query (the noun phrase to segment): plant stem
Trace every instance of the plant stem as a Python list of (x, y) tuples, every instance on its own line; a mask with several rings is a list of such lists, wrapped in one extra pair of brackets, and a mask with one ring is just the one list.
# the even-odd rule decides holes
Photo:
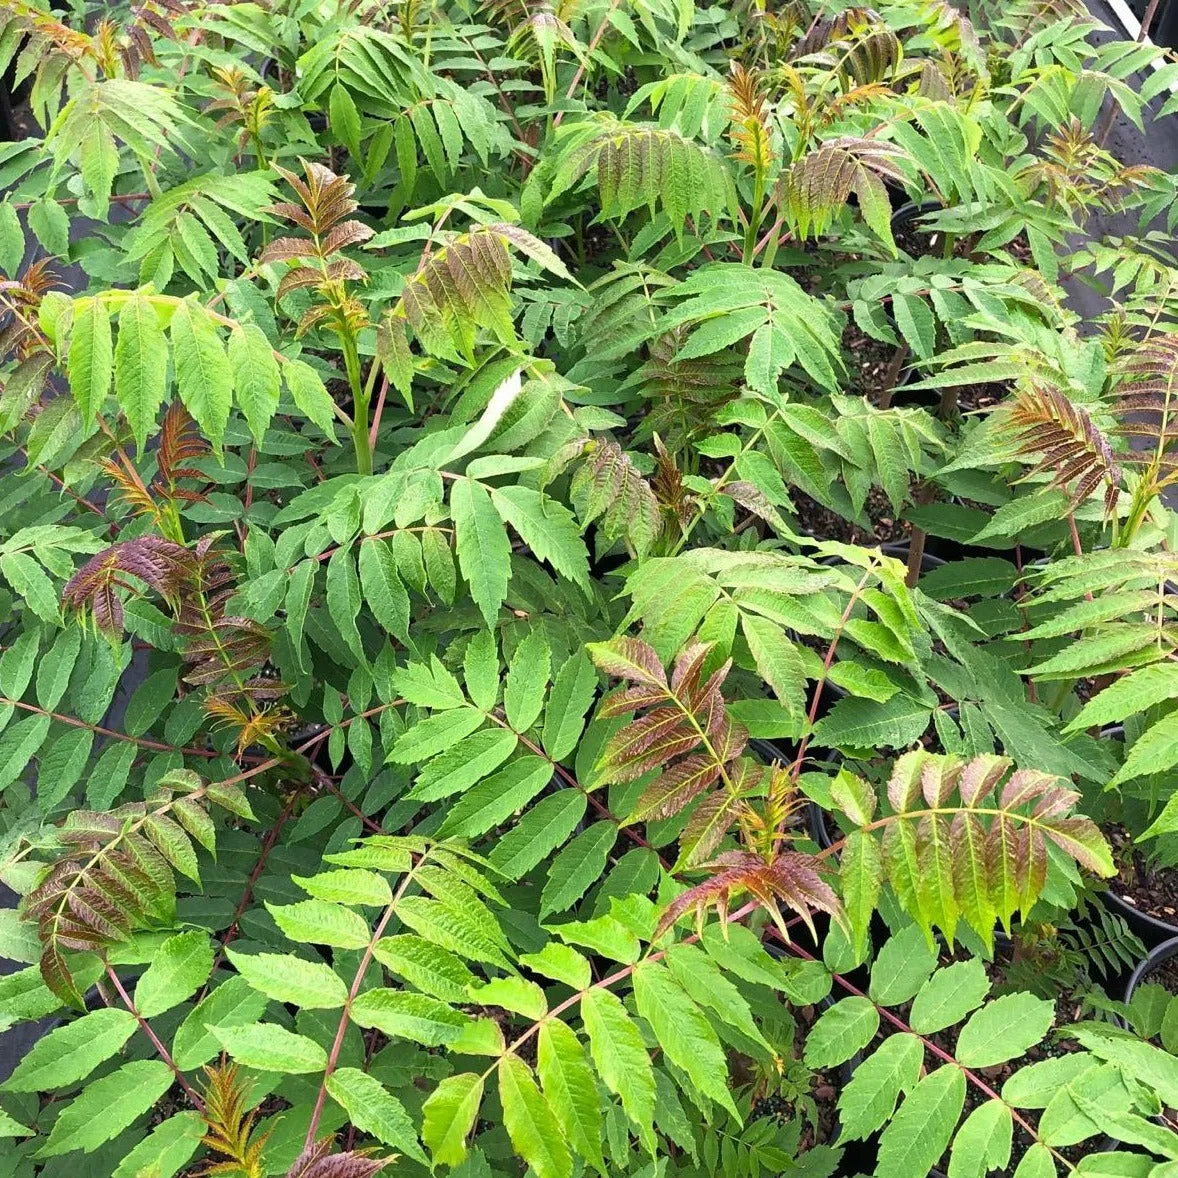
[(757, 236), (764, 213), (764, 199), (765, 177), (764, 172), (759, 166), (755, 173), (753, 199), (745, 234), (742, 261), (746, 265), (750, 266), (754, 265), (757, 242)]
[(406, 872), (390, 902), (374, 929), (372, 935), (356, 970), (329, 1055), (306, 1135), (305, 1146), (309, 1148), (314, 1143), (327, 1092), (327, 1082), (337, 1066), (347, 1028), (349, 1024), (351, 1008), (357, 997), (372, 959), (375, 945), (383, 936), (385, 929), (395, 913), (396, 906), (415, 877), (417, 870), (428, 860), (428, 851)]
[(900, 371), (908, 357), (909, 349), (908, 345), (905, 341), (899, 345), (894, 354), (885, 374), (884, 385), (879, 394), (878, 407), (881, 411), (890, 408), (896, 382), (899, 378)]
[(364, 477), (373, 474), (373, 461), (369, 425), (369, 392), (362, 384), (359, 356), (354, 336), (349, 333), (341, 333), (340, 337), (345, 367), (353, 397), (352, 434), (357, 473)]
[(128, 1010), (135, 1018), (140, 1028), (152, 1044), (159, 1056), (174, 1074), (178, 1083), (196, 1109), (203, 1113), (204, 1103), (175, 1063), (167, 1048), (157, 1036), (145, 1018), (141, 1015), (112, 967), (106, 963), (106, 972), (120, 998)]

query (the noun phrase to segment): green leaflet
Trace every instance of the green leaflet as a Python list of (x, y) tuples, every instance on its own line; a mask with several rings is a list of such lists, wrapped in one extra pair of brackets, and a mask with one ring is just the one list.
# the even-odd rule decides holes
[(1056, 1178), (1057, 1170), (1050, 1150), (1044, 1144), (1034, 1143), (1021, 1160), (1015, 1171), (1014, 1178)]
[(615, 994), (605, 989), (595, 988), (587, 991), (581, 1000), (581, 1013), (589, 1040), (591, 1054), (598, 1073), (605, 1085), (621, 1099), (623, 1109), (638, 1128), (640, 1138), (651, 1154), (655, 1152), (653, 1125), (655, 1090), (652, 1066), (638, 1029)]
[(364, 649), (356, 622), (363, 601), (359, 577), (351, 551), (345, 547), (340, 547), (328, 561), (326, 577), (326, 596), (328, 612), (337, 632), (356, 661), (361, 664), (365, 663)]
[(174, 309), (169, 326), (178, 394), (186, 408), (216, 452), (220, 451), (231, 406), (234, 380), (234, 371), (215, 325), (205, 311), (186, 299)]
[(98, 1010), (56, 1028), (35, 1043), (2, 1086), (5, 1091), (32, 1092), (71, 1087), (84, 1078), (96, 1067), (118, 1051), (136, 1029), (136, 1020), (129, 1012), (114, 1008)]
[(959, 1034), (955, 1054), (959, 1061), (967, 1067), (985, 1067), (1000, 1063), (1022, 1054), (1046, 1035), (1054, 1020), (1056, 1007), (1053, 1002), (1024, 993), (1014, 993), (997, 998), (972, 1015)]
[(793, 719), (802, 720), (806, 705), (806, 677), (801, 658), (795, 646), (776, 625), (766, 619), (746, 613), (742, 618), (742, 629), (762, 678), (766, 681)]
[(36, 694), (38, 705), (48, 710), (54, 710), (64, 695), (80, 653), (82, 636), (80, 628), (70, 627), (63, 630), (55, 639), (45, 657), (38, 662), (36, 672)]
[(897, 1006), (913, 997), (923, 986), (937, 964), (936, 956), (922, 930), (913, 924), (888, 939), (877, 955), (872, 970), (869, 992), (873, 1001), (885, 1006)]
[(335, 1009), (343, 1006), (347, 997), (347, 987), (342, 979), (325, 963), (307, 961), (289, 954), (268, 953), (249, 955), (229, 949), (227, 955), (232, 964), (253, 989), (276, 1001), (294, 1004), (303, 1009)]
[(886, 1037), (878, 1048), (859, 1063), (839, 1097), (838, 1104), (843, 1137), (865, 1140), (890, 1118), (900, 1095), (911, 1091), (919, 1079), (924, 1057), (923, 1042), (913, 1034), (901, 1033)]
[(361, 590), (364, 598), (377, 621), (391, 634), (403, 641), (407, 641), (410, 616), (409, 596), (399, 575), (391, 548), (384, 540), (370, 539), (361, 545), (358, 564)]
[(548, 1019), (541, 1024), (538, 1037), (537, 1068), (544, 1096), (558, 1123), (574, 1150), (603, 1176), (607, 1173), (601, 1147), (603, 1121), (595, 1077), (584, 1048), (574, 1032), (561, 1019)]
[(172, 1071), (160, 1060), (138, 1060), (127, 1064), (87, 1086), (59, 1115), (39, 1156), (49, 1157), (77, 1150), (89, 1153), (118, 1134), (155, 1103), (173, 1083)]
[(0, 1139), (35, 1135), (34, 1130), (25, 1126), (0, 1109)]
[(1148, 728), (1131, 746), (1124, 764), (1108, 783), (1109, 789), (1137, 777), (1162, 771), (1171, 767), (1178, 759), (1178, 712), (1172, 712)]
[(510, 662), (504, 688), (504, 708), (508, 722), (516, 732), (523, 733), (532, 727), (540, 716), (549, 679), (551, 658), (549, 644), (543, 628), (536, 628), (529, 631), (517, 649)]
[(529, 754), (518, 759), (470, 789), (450, 810), (438, 833), (441, 837), (474, 837), (485, 833), (504, 821), (514, 812), (529, 803), (552, 778), (552, 766), (546, 759)]
[(524, 486), (512, 485), (492, 489), (491, 496), (495, 509), (504, 522), (511, 525), (533, 552), (538, 559), (546, 561), (562, 575), (587, 590), (589, 582), (589, 569), (587, 551), (572, 513), (560, 502)]
[(714, 961), (695, 945), (679, 944), (669, 947), (665, 960), (673, 976), (690, 998), (770, 1052), (771, 1048), (754, 1021), (749, 1005), (738, 989), (724, 974)]
[(138, 981), (135, 992), (135, 1006), (144, 1017), (151, 1017), (171, 1008), (188, 997), (207, 981), (213, 967), (213, 953), (211, 941), (206, 933), (200, 930), (192, 930), (169, 938), (159, 948), (147, 970)]
[(973, 958), (938, 969), (921, 988), (912, 1005), (909, 1022), (918, 1034), (927, 1035), (956, 1024), (983, 1002), (990, 989), (991, 984), (981, 959)]
[(363, 1132), (371, 1134), (385, 1144), (424, 1164), (428, 1164), (424, 1153), (419, 1145), (412, 1121), (400, 1101), (390, 1094), (377, 1079), (356, 1068), (345, 1067), (336, 1069), (326, 1080), (327, 1093), (348, 1112), (349, 1121)]
[(497, 641), (494, 632), (480, 629), (467, 646), (463, 659), (463, 672), (467, 692), (477, 708), (487, 711), (494, 707), (500, 691), (500, 673)]
[(645, 961), (636, 968), (633, 975), (634, 991), (638, 1012), (652, 1027), (656, 1038), (671, 1061), (684, 1070), (702, 1094), (720, 1103), (739, 1119), (739, 1115), (729, 1093), (726, 1059), (716, 1034), (707, 1019), (664, 965)]
[(928, 1173), (947, 1148), (965, 1102), (965, 1075), (957, 1066), (945, 1065), (930, 1073), (913, 1088), (881, 1135), (876, 1174), (878, 1178), (910, 1178), (914, 1175)]
[(357, 913), (341, 905), (314, 899), (287, 905), (276, 905), (266, 902), (266, 907), (282, 931), (289, 939), (300, 942), (332, 946), (343, 949), (363, 949), (368, 945), (370, 937), (368, 925)]
[(146, 1168), (153, 1178), (171, 1178), (187, 1164), (197, 1149), (206, 1131), (206, 1125), (198, 1112), (183, 1110), (158, 1125), (123, 1157), (111, 1178), (139, 1178)]
[(477, 979), (457, 955), (422, 938), (406, 934), (383, 938), (375, 944), (373, 952), (379, 962), (408, 981), (422, 991), (446, 1002), (464, 1003), (469, 998), (469, 988)]
[(471, 594), (488, 627), (493, 627), (496, 615), (507, 594), (511, 546), (489, 493), (483, 484), (468, 478), (457, 480), (453, 485), (450, 496), (450, 506), (456, 528), (456, 550), (460, 569), (469, 586)]
[(230, 977), (201, 1000), (187, 1016), (176, 1032), (172, 1046), (173, 1059), (181, 1069), (191, 1070), (207, 1062), (221, 1051), (220, 1040), (210, 1028), (252, 1024), (261, 1017), (266, 1008), (267, 997), (252, 988), (243, 977)]
[(529, 1067), (514, 1054), (508, 1054), (500, 1061), (498, 1071), (500, 1101), (503, 1108), (504, 1122), (516, 1152), (527, 1162), (539, 1178), (567, 1178), (571, 1173), (572, 1161), (557, 1122), (548, 1104), (542, 1096)]
[(9, 786), (17, 779), (43, 744), (49, 732), (51, 721), (49, 715), (32, 715), (11, 725), (0, 736), (0, 791)]
[(469, 960), (508, 967), (508, 961), (499, 930), (488, 928), (468, 912), (450, 907), (439, 901), (409, 895), (397, 902), (396, 913), (407, 926), (424, 938)]
[(1114, 682), (1087, 702), (1076, 717), (1067, 726), (1066, 732), (1077, 731), (1109, 724), (1141, 712), (1159, 703), (1178, 697), (1178, 674), (1168, 661), (1135, 670)]
[(863, 956), (866, 950), (871, 920), (877, 906), (883, 877), (878, 845), (871, 834), (856, 830), (848, 836), (840, 858), (840, 877), (845, 911), (853, 929), (857, 955)]
[(290, 879), (315, 899), (352, 906), (386, 907), (392, 900), (392, 890), (387, 880), (376, 872), (359, 868), (322, 871), (311, 877), (292, 875)]
[(507, 978), (493, 978), (484, 985), (475, 987), (472, 992), (483, 1006), (498, 1006), (519, 1014), (532, 1021), (539, 1021), (547, 1012), (547, 1003), (542, 989), (534, 982), (525, 979), (511, 977)]
[(422, 1139), (430, 1150), (435, 1164), (458, 1166), (467, 1154), (466, 1141), (475, 1122), (482, 1099), (484, 1087), (483, 1078), (474, 1074), (466, 1073), (444, 1078), (425, 1101), (423, 1107)]
[(321, 1073), (327, 1064), (327, 1054), (323, 1048), (307, 1037), (294, 1033), (274, 1024), (259, 1023), (251, 1025), (209, 1027), (211, 1032), (230, 1056), (247, 1067), (263, 1071), (294, 1074)]
[(377, 1028), (388, 1036), (408, 1039), (426, 1046), (436, 1046), (454, 1041), (464, 1026), (470, 1021), (469, 1016), (440, 1000), (423, 994), (383, 988), (365, 991), (351, 1005), (351, 1019), (359, 1026)]
[(816, 723), (814, 730), (814, 741), (825, 747), (877, 747), (902, 748), (914, 742), (926, 729), (932, 714), (930, 707), (904, 695), (896, 695), (884, 702), (851, 697), (838, 701), (828, 714)]
[[(407, 797), (424, 801), (432, 801), (465, 791), (499, 767), (517, 749), (518, 737), (508, 729), (494, 726), (465, 736), (430, 760), (419, 773), (416, 782)], [(470, 720), (471, 711), (455, 713), (460, 717), (458, 727), (464, 727)], [(394, 751), (405, 746), (395, 744)], [(445, 722), (436, 726), (444, 729)]]
[(1001, 1090), (1002, 1099), (1017, 1108), (1045, 1108), (1059, 1091), (1078, 1076), (1092, 1067), (1091, 1057), (1083, 1053), (1070, 1053), (1062, 1056), (1046, 1059), (1021, 1068), (1007, 1079)]
[(587, 959), (571, 947), (556, 941), (548, 941), (539, 952), (520, 955), (520, 963), (535, 972), (563, 983), (574, 990), (583, 990), (589, 987), (591, 980), (591, 969)]
[(25, 552), (11, 551), (0, 555), (0, 572), (9, 583), (17, 597), (22, 599), (29, 610), (39, 618), (54, 625), (60, 625), (61, 618), (56, 591), (52, 582), (37, 562)]
[(578, 650), (562, 665), (555, 677), (544, 716), (542, 743), (545, 752), (555, 761), (560, 761), (574, 750), (584, 728), (585, 717), (596, 692), (597, 678), (591, 662), (583, 650)]
[(991, 1170), (1004, 1170), (1010, 1159), (1013, 1134), (1013, 1120), (1009, 1109), (1001, 1100), (990, 1100), (976, 1108), (965, 1120), (954, 1139), (948, 1171), (949, 1178), (982, 1178)]
[(863, 997), (850, 997), (842, 1000), (827, 1008), (815, 1022), (807, 1038), (804, 1057), (807, 1066), (814, 1069), (836, 1066), (848, 1060), (871, 1041), (879, 1027), (879, 1015), (874, 1003)]
[(282, 376), (287, 389), (299, 410), (319, 428), (332, 442), (336, 441), (334, 404), (319, 374), (308, 364), (300, 360), (289, 360), (282, 366)]
[(551, 914), (564, 911), (576, 903), (603, 871), (609, 852), (617, 840), (617, 827), (610, 821), (600, 821), (587, 828), (567, 845), (552, 861), (541, 897), (541, 920)]
[(278, 365), (266, 336), (255, 323), (234, 327), (230, 332), (228, 346), (228, 358), (234, 374), (236, 397), (256, 442), (260, 442), (277, 408), (280, 394), (280, 374)]
[(541, 799), (523, 814), (513, 827), (501, 838), (497, 840), (489, 856), (490, 863), (507, 878), (513, 880), (520, 879), (544, 860), (571, 835), (585, 814), (588, 804), (586, 795), (569, 787)]
[(84, 301), (75, 311), (69, 346), (69, 370), (70, 390), (77, 404), (84, 425), (89, 425), (105, 401), (110, 389), (113, 372), (113, 349), (109, 310), (98, 298)]
[(147, 296), (136, 292), (128, 298), (119, 314), (117, 342), (114, 351), (114, 376), (116, 396), (132, 430), (138, 448), (142, 450), (148, 435), (154, 429), (159, 408), (165, 400), (168, 362), (168, 349), (156, 308)]

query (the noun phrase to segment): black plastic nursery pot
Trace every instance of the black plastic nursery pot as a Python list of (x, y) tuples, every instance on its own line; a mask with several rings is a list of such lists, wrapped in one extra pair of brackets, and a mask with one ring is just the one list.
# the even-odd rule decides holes
[(1125, 988), (1124, 1001), (1126, 1005), (1130, 1002), (1135, 992), (1140, 985), (1149, 980), (1149, 976), (1164, 962), (1178, 955), (1178, 935), (1155, 946), (1136, 967), (1130, 976)]
[[(1141, 939), (1149, 950), (1155, 949), (1178, 938), (1178, 915), (1172, 922), (1143, 910), (1127, 896), (1116, 890), (1119, 881), (1115, 879), (1100, 893), (1101, 900), (1110, 911), (1124, 919), (1131, 931)], [(1102, 737), (1111, 737), (1124, 734), (1120, 725), (1110, 727), (1102, 732)]]
[(1142, 911), (1132, 903), (1109, 888), (1101, 893), (1102, 901), (1108, 909), (1125, 920), (1130, 929), (1152, 950), (1150, 956), (1169, 945), (1173, 947), (1169, 956), (1178, 951), (1178, 924), (1173, 924)]

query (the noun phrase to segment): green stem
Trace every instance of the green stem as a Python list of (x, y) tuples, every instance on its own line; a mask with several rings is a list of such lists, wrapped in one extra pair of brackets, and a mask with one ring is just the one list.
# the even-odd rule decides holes
[(1128, 547), (1134, 540), (1144, 520), (1145, 515), (1153, 496), (1153, 480), (1147, 476), (1148, 472), (1139, 479), (1133, 491), (1129, 513), (1114, 536), (1113, 545), (1121, 548)]
[(362, 385), (360, 363), (355, 337), (350, 334), (341, 333), (340, 338), (345, 367), (353, 397), (352, 434), (357, 473), (364, 477), (373, 474), (373, 458), (369, 430), (369, 390)]
[(765, 178), (762, 170), (758, 168), (755, 174), (753, 202), (750, 211), (749, 221), (746, 228), (742, 260), (744, 264), (750, 266), (754, 265), (758, 230), (763, 219)]

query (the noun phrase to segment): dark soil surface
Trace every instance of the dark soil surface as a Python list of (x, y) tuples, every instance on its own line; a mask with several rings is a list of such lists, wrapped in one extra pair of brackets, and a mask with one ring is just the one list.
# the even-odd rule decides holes
[[(849, 391), (863, 395), (874, 405), (879, 405), (881, 394), (889, 388), (888, 376), (896, 355), (896, 347), (868, 336), (853, 322), (849, 322), (842, 336), (843, 350), (849, 361)], [(903, 365), (900, 374), (902, 379)]]
[(1178, 956), (1172, 956), (1158, 963), (1142, 980), (1143, 983), (1153, 983), (1161, 985), (1172, 994), (1178, 995)]
[(870, 531), (823, 506), (794, 487), (792, 494), (796, 514), (802, 529), (810, 535), (823, 540), (835, 540), (858, 545), (872, 546), (897, 542), (907, 538), (911, 526), (896, 517), (889, 501), (881, 489), (873, 488), (868, 496), (865, 510), (872, 524)]
[(1119, 865), (1119, 874), (1110, 884), (1111, 890), (1120, 898), (1140, 911), (1161, 921), (1178, 925), (1178, 869), (1154, 867), (1133, 844), (1131, 837), (1123, 827), (1111, 826), (1105, 830), (1112, 844), (1114, 861)]
[(930, 232), (920, 224), (919, 217), (893, 225), (893, 238), (898, 248), (914, 259), (926, 256), (942, 256), (944, 249), (944, 236), (938, 232)]

